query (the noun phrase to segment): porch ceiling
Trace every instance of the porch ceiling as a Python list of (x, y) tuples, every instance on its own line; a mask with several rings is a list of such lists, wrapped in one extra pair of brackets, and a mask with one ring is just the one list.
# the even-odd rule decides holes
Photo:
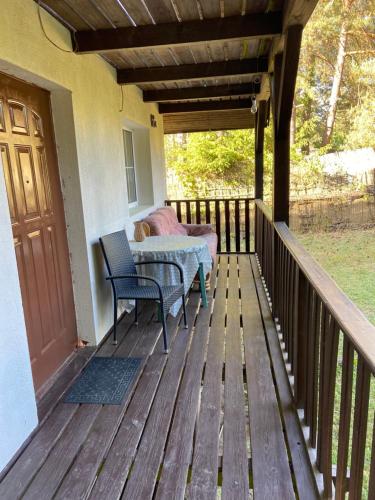
[[(117, 69), (117, 78), (120, 85), (137, 84), (144, 92), (144, 100), (149, 102), (202, 101), (202, 105), (189, 108), (180, 105), (181, 119), (189, 112), (195, 114), (195, 120), (204, 115), (216, 130), (220, 121), (219, 112), (229, 109), (228, 99), (236, 99), (233, 107), (242, 109), (231, 110), (231, 117), (243, 122), (243, 108), (248, 108), (250, 95), (256, 94), (258, 100), (268, 100), (270, 92), (268, 74), (273, 71), (273, 56), (283, 49), (285, 31), (290, 25), (306, 23), (318, 0), (122, 0), (35, 0), (71, 31), (74, 50), (78, 53), (96, 52)], [(216, 102), (205, 107), (204, 103), (213, 98)], [(250, 128), (255, 120), (250, 119), (246, 122)]]

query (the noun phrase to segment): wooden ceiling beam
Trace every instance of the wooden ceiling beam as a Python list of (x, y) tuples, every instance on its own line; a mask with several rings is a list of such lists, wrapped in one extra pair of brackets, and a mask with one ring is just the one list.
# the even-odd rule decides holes
[(260, 83), (248, 82), (250, 83), (238, 84), (231, 84), (214, 86), (198, 87), (190, 87), (174, 89), (146, 90), (143, 91), (143, 102), (176, 101), (195, 99), (201, 99), (219, 97), (227, 97), (243, 95), (258, 94), (260, 91)]
[(75, 52), (80, 53), (101, 52), (115, 50), (180, 45), (218, 40), (222, 40), (272, 37), (280, 34), (282, 29), (282, 12), (277, 12), (264, 13), (230, 17), (188, 21), (180, 23), (176, 22), (153, 25), (145, 25), (134, 27), (127, 27), (112, 29), (88, 30), (75, 32), (72, 39)]
[(300, 25), (305, 26), (312, 14), (319, 0), (285, 0), (283, 7), (283, 32), (285, 32), (289, 26), (294, 25)]
[(252, 59), (234, 60), (228, 61), (207, 63), (189, 64), (172, 66), (154, 67), (128, 69), (119, 69), (117, 72), (117, 80), (119, 84), (133, 84), (152, 83), (168, 81), (203, 79), (227, 76), (239, 75), (262, 74), (268, 72), (268, 63), (267, 58), (256, 58)]
[(165, 103), (159, 104), (159, 114), (176, 113), (184, 113), (188, 112), (209, 111), (221, 110), (238, 109), (247, 109), (251, 107), (251, 99), (246, 98), (244, 99), (236, 99), (216, 101), (202, 101), (196, 102), (174, 103)]
[(255, 115), (251, 114), (248, 109), (239, 110), (205, 111), (193, 113), (187, 113), (167, 114), (163, 115), (164, 134), (173, 134), (183, 132), (212, 131), (217, 130), (245, 129), (254, 128), (254, 119)]

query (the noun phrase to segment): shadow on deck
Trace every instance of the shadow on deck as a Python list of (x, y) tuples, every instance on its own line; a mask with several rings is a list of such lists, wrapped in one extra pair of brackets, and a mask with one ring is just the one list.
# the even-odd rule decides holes
[(246, 499), (250, 496), (261, 499), (317, 498), (315, 484), (292, 399), (278, 338), (254, 257), (221, 255), (217, 270), (213, 275), (208, 309), (200, 309), (199, 294), (191, 292), (188, 304), (189, 329), (180, 328), (178, 319), (168, 318), (172, 352), (167, 356), (162, 353), (161, 328), (155, 321), (154, 309), (143, 307), (139, 327), (132, 325), (132, 314), (122, 320), (119, 346), (113, 346), (109, 338), (96, 353), (101, 356), (130, 356), (144, 357), (143, 369), (131, 392), (120, 406), (83, 405), (65, 404), (56, 400), (92, 355), (93, 349), (82, 349), (39, 404), (41, 425), (0, 484), (0, 498), (4, 500), (19, 498), (36, 499), (64, 498), (125, 499), (209, 498)]

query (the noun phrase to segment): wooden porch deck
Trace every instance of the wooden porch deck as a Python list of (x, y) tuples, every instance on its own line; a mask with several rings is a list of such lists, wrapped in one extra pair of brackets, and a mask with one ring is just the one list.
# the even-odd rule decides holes
[(131, 392), (120, 406), (78, 405), (56, 402), (52, 411), (47, 411), (91, 355), (93, 349), (83, 349), (40, 403), (40, 417), (44, 421), (0, 483), (1, 500), (28, 499), (151, 499), (214, 499), (219, 497), (227, 499), (263, 499), (316, 498), (317, 494), (296, 412), (293, 405), (276, 329), (272, 320), (254, 256), (221, 256), (212, 280), (208, 309), (200, 309), (198, 293), (191, 293), (188, 303), (189, 330), (178, 326), (178, 319), (169, 318), (171, 349), (169, 356), (163, 355), (159, 324), (155, 322), (153, 308), (143, 307), (139, 326), (131, 325), (132, 314), (121, 321), (119, 346), (113, 346), (109, 339), (97, 350), (99, 356), (144, 356), (143, 368)]

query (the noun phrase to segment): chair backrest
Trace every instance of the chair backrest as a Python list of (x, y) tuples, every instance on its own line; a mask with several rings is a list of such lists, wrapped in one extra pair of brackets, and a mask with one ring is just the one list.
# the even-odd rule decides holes
[[(132, 274), (136, 274), (136, 268), (125, 230), (121, 230), (101, 237), (99, 240), (104, 256), (107, 268), (109, 274), (114, 276), (119, 275)], [(115, 289), (118, 289), (121, 283), (123, 289), (124, 281), (128, 287), (137, 286), (137, 278), (130, 278), (123, 281), (117, 280), (113, 282)]]

